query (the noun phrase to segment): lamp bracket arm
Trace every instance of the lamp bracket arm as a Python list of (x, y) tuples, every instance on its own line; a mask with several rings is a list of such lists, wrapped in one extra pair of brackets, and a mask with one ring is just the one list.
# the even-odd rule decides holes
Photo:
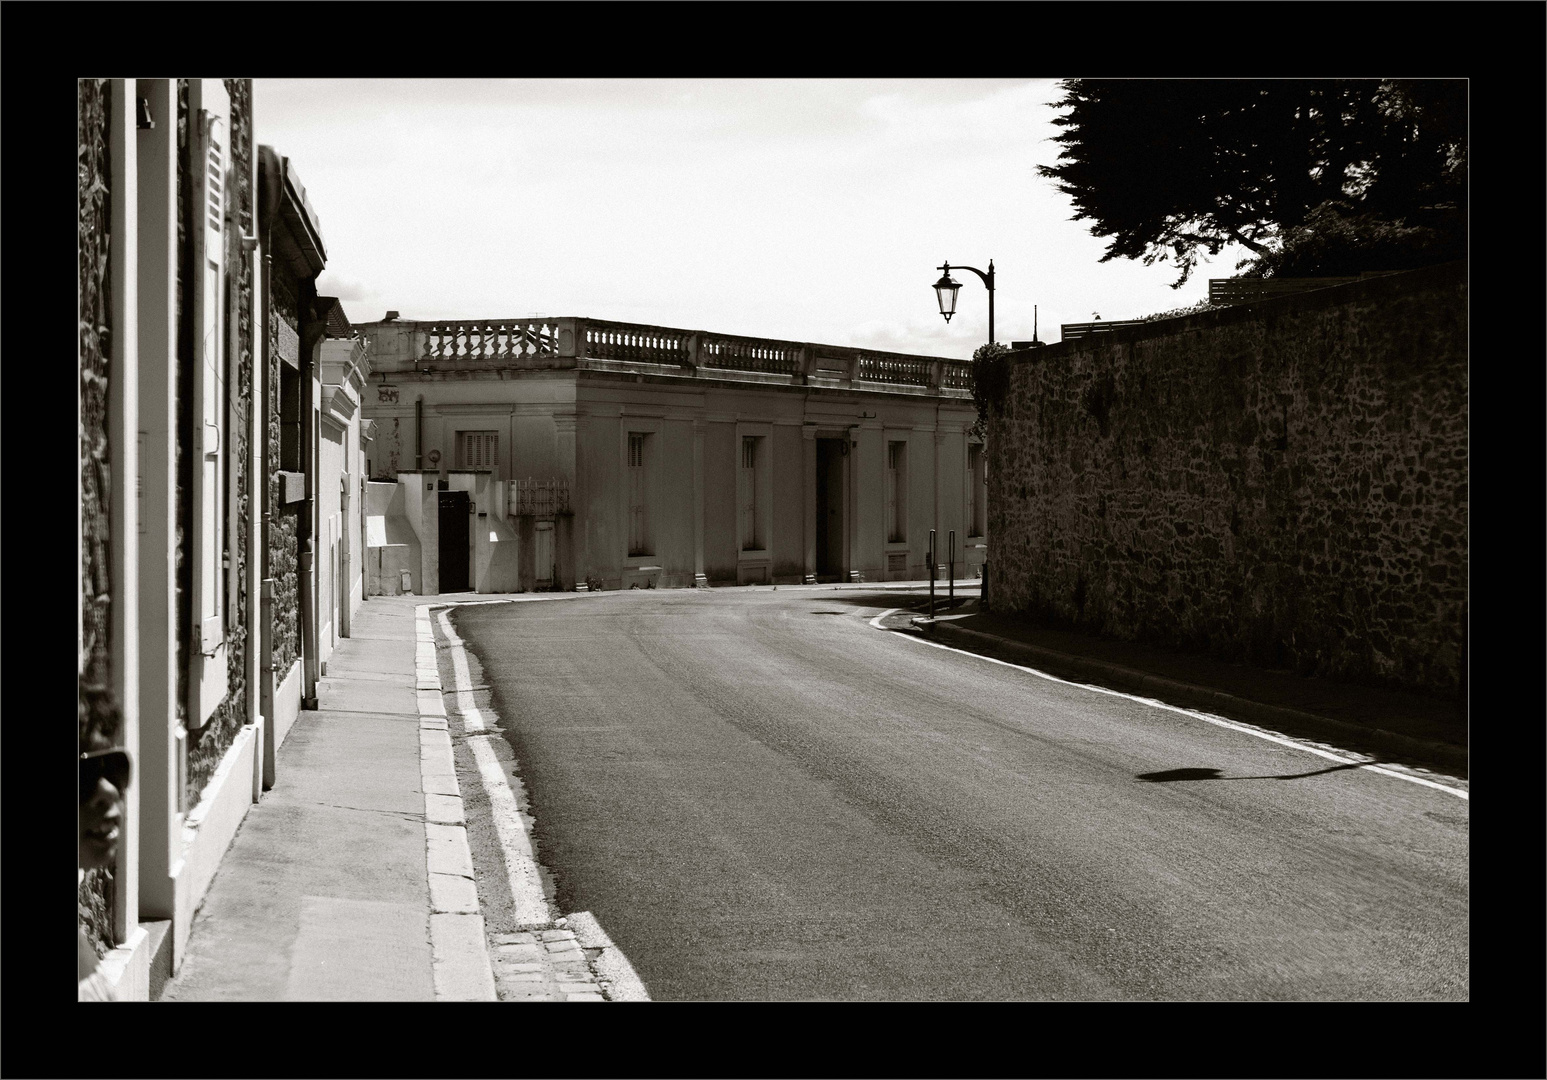
[(993, 280), (991, 273), (986, 273), (974, 267), (948, 263), (939, 268), (947, 272), (952, 269), (959, 270), (967, 270), (973, 272), (982, 280), (986, 287), (992, 291), (994, 287)]

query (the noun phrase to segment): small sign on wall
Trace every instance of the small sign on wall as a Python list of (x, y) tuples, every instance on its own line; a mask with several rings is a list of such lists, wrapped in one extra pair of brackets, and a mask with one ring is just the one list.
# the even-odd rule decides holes
[(276, 316), (276, 351), (281, 358), (293, 368), (299, 369), (299, 333), (287, 323), (283, 318)]

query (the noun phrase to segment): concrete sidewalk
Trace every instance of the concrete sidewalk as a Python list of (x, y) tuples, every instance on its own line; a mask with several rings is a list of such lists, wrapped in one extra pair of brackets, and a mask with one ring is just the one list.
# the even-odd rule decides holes
[[(964, 597), (958, 585), (958, 603), (948, 610), (939, 602), (935, 620), (914, 614), (895, 621), (943, 644), (1032, 667), (1063, 678), (1092, 683), (1227, 717), (1424, 770), (1436, 770), (1465, 779), (1468, 761), (1466, 705), (1429, 696), (1297, 676), (1293, 672), (1270, 670), (1052, 627), (979, 610), (976, 590)], [(921, 602), (910, 605), (915, 613), (922, 611)]]
[[(417, 609), (427, 597), (371, 597), (354, 616), (351, 638), (340, 639), (318, 687), (319, 709), (302, 713), (277, 753), (275, 786), (247, 814), (194, 921), (182, 965), (159, 997), (165, 1001), (495, 1000), (494, 986), (465, 839), (459, 828), (430, 820), (438, 804), (442, 818), (461, 817), (446, 722), (421, 712), (423, 688), (438, 707), (439, 685), (424, 686), (424, 652), (434, 670), (434, 642), (423, 643)], [(443, 889), (447, 873), (436, 873), (438, 897), (432, 897), (432, 871), (445, 871), (465, 884)], [(437, 775), (444, 777), (441, 793), (429, 792)]]

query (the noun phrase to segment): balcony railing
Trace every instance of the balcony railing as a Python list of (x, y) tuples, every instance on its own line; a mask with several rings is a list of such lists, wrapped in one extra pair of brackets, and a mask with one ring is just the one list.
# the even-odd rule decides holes
[[(390, 324), (412, 336), (408, 352), (396, 355), (424, 370), (470, 366), (556, 367), (630, 365), (677, 376), (722, 377), (721, 372), (744, 373), (757, 381), (899, 390), (957, 397), (971, 394), (971, 365), (968, 361), (611, 321), (562, 317), (531, 317), (523, 319), (463, 320)], [(391, 355), (381, 356), (384, 369), (394, 366)]]
[(540, 480), (530, 479), (511, 480), (508, 504), (512, 515), (547, 518), (571, 514), (570, 493), (570, 480), (562, 478)]
[(550, 319), (436, 322), (419, 324), (424, 340), (421, 359), (429, 361), (510, 361), (555, 354), (557, 321)]
[(690, 341), (693, 332), (662, 327), (591, 320), (585, 320), (585, 356), (598, 359), (677, 365), (690, 363)]

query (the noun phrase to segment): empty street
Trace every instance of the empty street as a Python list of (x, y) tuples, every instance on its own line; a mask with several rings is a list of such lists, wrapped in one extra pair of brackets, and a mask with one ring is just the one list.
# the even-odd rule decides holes
[(499, 718), (530, 798), (540, 861), (553, 873), (560, 910), (593, 912), (657, 1000), (1464, 1000), (1467, 996), (1467, 801), (1445, 791), (1346, 764), (1171, 710), (906, 639), (870, 625), (877, 614), (919, 598), (893, 591), (809, 587), (620, 592), (550, 601), (459, 607), (450, 616), (474, 657), (474, 681)]

